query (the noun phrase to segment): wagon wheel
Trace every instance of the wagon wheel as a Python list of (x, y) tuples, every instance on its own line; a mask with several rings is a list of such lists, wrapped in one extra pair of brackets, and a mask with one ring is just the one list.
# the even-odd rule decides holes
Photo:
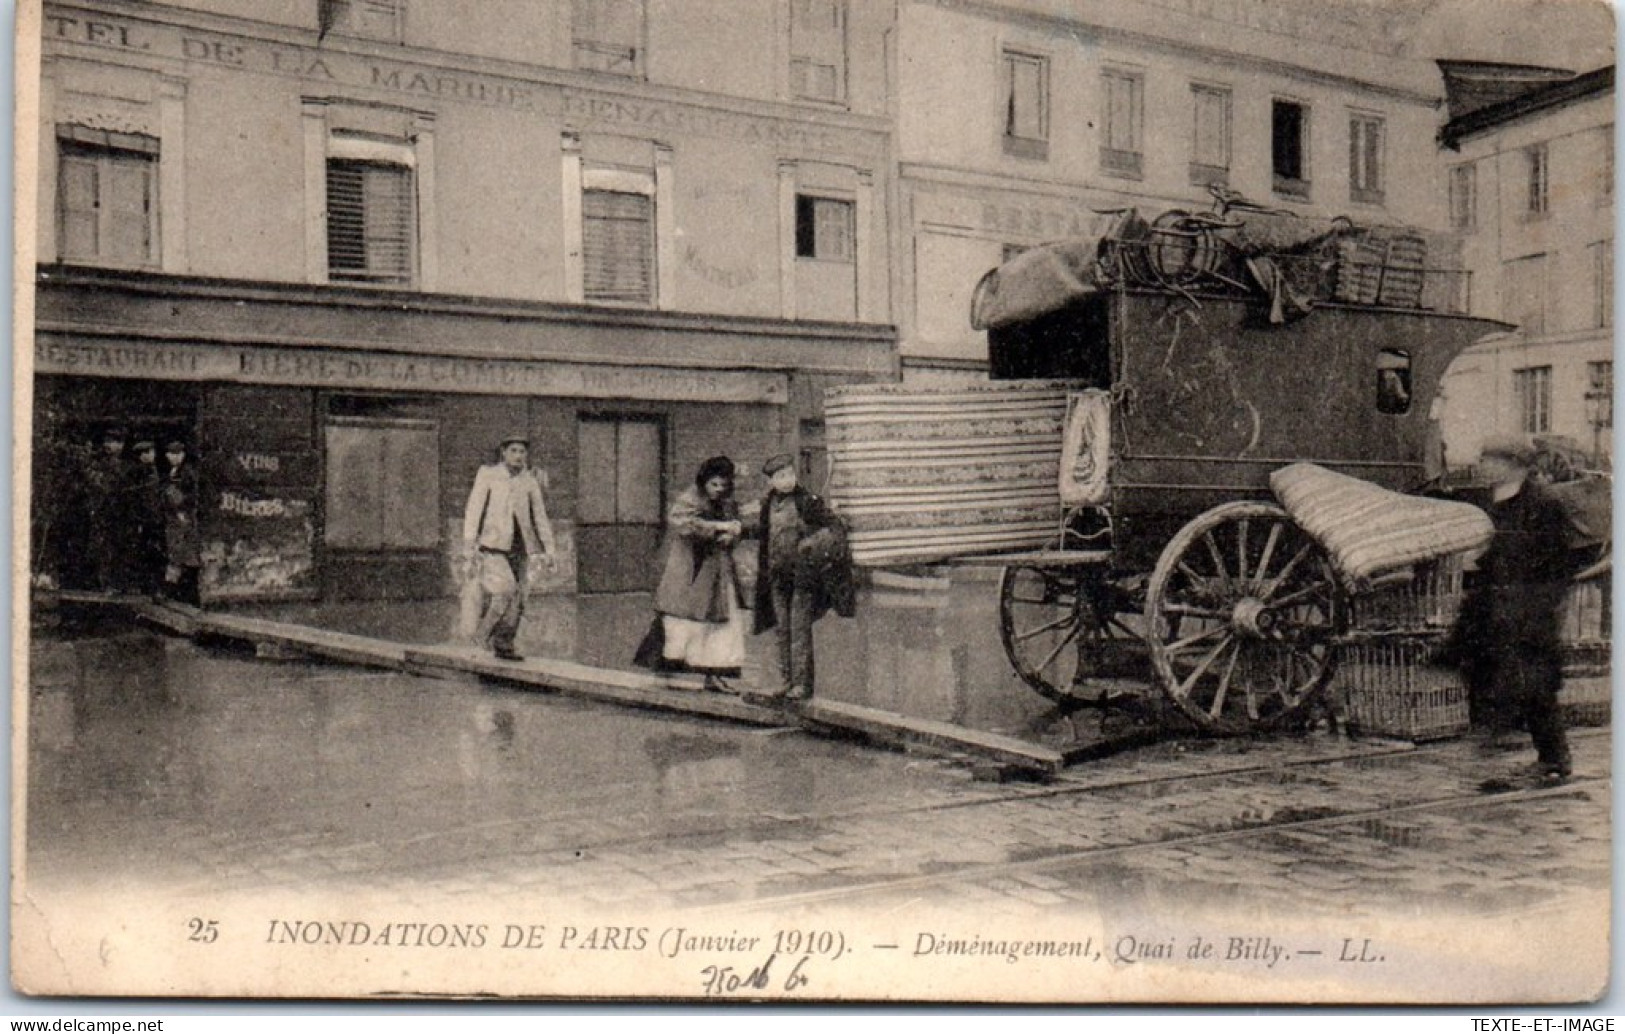
[(1334, 637), (1344, 629), (1348, 602), (1323, 548), (1272, 502), (1234, 502), (1207, 511), (1182, 528), (1163, 550), (1147, 588), (1146, 617), (1152, 665), (1164, 692), (1180, 710), (1206, 732), (1237, 733), (1276, 726), (1300, 714), (1331, 678), (1335, 664)]
[(1000, 632), (1005, 651), (1018, 675), (1041, 695), (1061, 703), (1104, 703), (1106, 692), (1098, 678), (1144, 674), (1144, 649), (1140, 634), (1123, 621), (1123, 612), (1133, 607), (1126, 591), (1107, 576), (1104, 570), (1017, 565), (1004, 568), (1000, 589)]

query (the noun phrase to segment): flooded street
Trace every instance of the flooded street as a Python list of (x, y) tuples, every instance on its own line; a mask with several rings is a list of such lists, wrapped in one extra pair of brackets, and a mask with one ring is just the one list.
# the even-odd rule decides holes
[[(1088, 710), (1066, 718), (1013, 672), (1000, 641), (997, 570), (957, 572), (951, 588), (946, 579), (922, 579), (917, 588), (870, 587), (860, 592), (855, 619), (827, 616), (815, 626), (817, 689), (821, 696), (920, 718), (1063, 745), (1098, 732), (1098, 713)], [(592, 667), (633, 670), (632, 656), (654, 617), (647, 593), (591, 596), (536, 596), (529, 601), (516, 644), (524, 655), (575, 661)], [(309, 608), (279, 607), (262, 613), (334, 630), (417, 644), (446, 642), (457, 616), (454, 600), (424, 603), (329, 605)], [(747, 637), (748, 657), (741, 688), (773, 691), (777, 684), (773, 634)]]

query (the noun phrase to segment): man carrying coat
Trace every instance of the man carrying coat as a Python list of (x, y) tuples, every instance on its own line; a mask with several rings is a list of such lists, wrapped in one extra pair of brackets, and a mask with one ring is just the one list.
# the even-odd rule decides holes
[(772, 485), (762, 502), (759, 519), (759, 555), (754, 614), (754, 631), (758, 634), (774, 628), (785, 700), (804, 700), (812, 697), (814, 684), (813, 623), (831, 609), (846, 618), (855, 615), (855, 594), (840, 521), (819, 497), (799, 485), (794, 457), (784, 453), (767, 460), (762, 469)]
[(478, 619), (470, 622), (475, 643), (490, 646), (496, 658), (512, 661), (523, 660), (513, 647), (527, 597), (530, 558), (538, 558), (551, 570), (555, 563), (556, 545), (537, 478), (528, 466), (528, 436), (513, 433), (500, 441), (501, 462), (480, 467), (465, 509), (464, 530), (465, 549), (471, 562), (468, 577), (478, 582)]

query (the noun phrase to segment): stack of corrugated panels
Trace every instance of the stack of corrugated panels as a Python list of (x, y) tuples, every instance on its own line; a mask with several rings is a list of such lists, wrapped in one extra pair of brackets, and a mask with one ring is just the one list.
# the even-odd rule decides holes
[(901, 385), (850, 385), (828, 389), (825, 409), (830, 465), (830, 501), (848, 522), (853, 560), (860, 566), (896, 565), (1053, 547), (1061, 517), (1058, 480), (1068, 386), (1062, 382), (1016, 381), (981, 385), (925, 388)]

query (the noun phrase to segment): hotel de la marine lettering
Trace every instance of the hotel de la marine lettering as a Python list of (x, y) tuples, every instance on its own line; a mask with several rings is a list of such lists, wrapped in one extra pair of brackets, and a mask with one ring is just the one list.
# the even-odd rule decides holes
[(1467, 357), (1453, 393), (1474, 401), (1442, 415), (1453, 462), (1471, 461), (1484, 434), (1500, 429), (1552, 431), (1604, 450), (1611, 425), (1612, 68), (1559, 70), (1485, 64), (1414, 50), (1403, 29), (1425, 3), (1303, 5), (1241, 0), (556, 0), (475, 3), (450, 0), (99, 0), (45, 4), (39, 109), (34, 521), (50, 521), (53, 488), (106, 426), (188, 443), (200, 458), (204, 601), (432, 596), (450, 592), (460, 509), (475, 469), (512, 428), (529, 433), (565, 556), (548, 589), (592, 593), (648, 588), (665, 505), (705, 456), (724, 451), (745, 462), (790, 450), (815, 485), (823, 475), (823, 389), (860, 380), (935, 383), (986, 377), (986, 341), (969, 323), (970, 294), (981, 275), (1021, 248), (1087, 231), (1098, 209), (1200, 207), (1212, 183), (1289, 210), (1454, 233), (1472, 276), (1462, 307), (1521, 324), (1520, 333)]

